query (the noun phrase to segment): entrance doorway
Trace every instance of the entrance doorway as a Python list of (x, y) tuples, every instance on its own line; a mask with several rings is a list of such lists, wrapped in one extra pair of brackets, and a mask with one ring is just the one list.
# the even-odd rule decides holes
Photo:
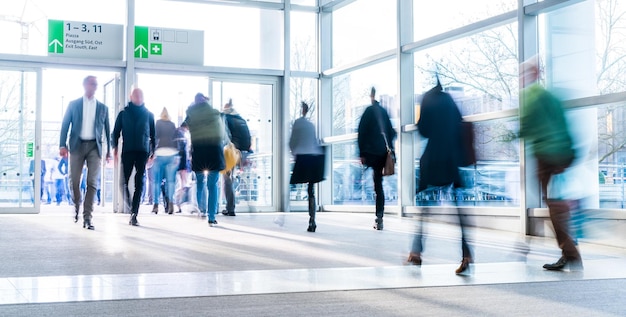
[(276, 150), (274, 142), (276, 134), (275, 111), (277, 107), (277, 81), (251, 80), (242, 80), (238, 81), (230, 79), (221, 80), (212, 78), (210, 96), (214, 107), (221, 110), (225, 104), (232, 100), (233, 107), (247, 122), (251, 135), (252, 152), (235, 168), (233, 181), (237, 210), (246, 211), (276, 211), (276, 206), (275, 188), (281, 188), (277, 182), (281, 181), (275, 176), (275, 171), (281, 168), (274, 159)]

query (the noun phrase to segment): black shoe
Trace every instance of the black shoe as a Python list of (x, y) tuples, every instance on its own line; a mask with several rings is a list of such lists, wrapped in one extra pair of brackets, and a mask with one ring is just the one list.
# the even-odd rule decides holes
[(582, 261), (578, 260), (569, 260), (565, 257), (563, 255), (557, 262), (549, 264), (544, 264), (543, 267), (545, 270), (559, 271), (563, 270), (567, 268), (571, 271), (582, 271), (583, 269)]
[(136, 213), (132, 213), (131, 216), (129, 223), (129, 225), (135, 226), (139, 226), (139, 224), (137, 220), (137, 215)]
[(374, 224), (373, 228), (376, 230), (383, 230), (383, 220), (379, 218), (377, 218)]
[(157, 214), (158, 214), (158, 210), (159, 204), (154, 204), (153, 206), (152, 213)]
[(209, 220), (208, 223), (210, 227), (212, 227), (218, 224), (219, 223), (215, 220)]
[(79, 211), (77, 210), (75, 210), (74, 221), (76, 223), (78, 222), (79, 216)]
[(462, 260), (461, 265), (456, 269), (455, 273), (458, 275), (470, 274), (471, 272), (470, 267), (470, 263), (474, 263), (472, 259), (468, 257), (464, 257)]
[(309, 224), (308, 228), (307, 229), (308, 232), (315, 232), (316, 230), (316, 224), (312, 223), (314, 224)]
[(85, 228), (89, 230), (95, 230), (95, 227), (92, 225), (90, 220), (85, 220), (83, 224), (83, 228)]
[(172, 202), (168, 202), (167, 207), (167, 208), (166, 212), (171, 215), (172, 214), (174, 213), (174, 206)]

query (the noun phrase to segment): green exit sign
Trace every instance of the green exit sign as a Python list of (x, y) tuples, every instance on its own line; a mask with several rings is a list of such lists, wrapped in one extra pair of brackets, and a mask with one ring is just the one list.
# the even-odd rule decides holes
[(33, 158), (34, 156), (34, 142), (28, 142), (26, 145), (26, 157), (29, 158)]

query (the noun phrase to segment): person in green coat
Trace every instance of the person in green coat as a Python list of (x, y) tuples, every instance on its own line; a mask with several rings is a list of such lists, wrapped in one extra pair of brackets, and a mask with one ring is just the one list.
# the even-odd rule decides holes
[(542, 199), (546, 201), (558, 244), (562, 251), (562, 256), (556, 263), (546, 264), (542, 268), (549, 270), (562, 270), (568, 267), (572, 270), (582, 270), (582, 261), (581, 256), (570, 233), (570, 209), (576, 205), (574, 200), (555, 199), (547, 196), (548, 190), (548, 184), (554, 175), (561, 174), (571, 165), (575, 158), (575, 153), (564, 110), (561, 101), (538, 83), (540, 73), (536, 58), (523, 63), (520, 67), (520, 85), (522, 89), (522, 102), (520, 112), (520, 137), (525, 139), (537, 161), (537, 176), (541, 185)]

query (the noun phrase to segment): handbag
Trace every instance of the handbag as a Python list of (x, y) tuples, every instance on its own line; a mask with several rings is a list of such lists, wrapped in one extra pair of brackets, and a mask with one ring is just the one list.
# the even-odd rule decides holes
[(239, 160), (240, 155), (239, 152), (235, 146), (232, 142), (230, 142), (225, 146), (224, 147), (224, 152), (225, 166), (224, 170), (221, 171), (222, 174), (224, 174), (231, 171), (236, 165)]
[(393, 153), (393, 152), (387, 145), (387, 154), (385, 164), (383, 168), (382, 173), (383, 176), (387, 176), (394, 175), (395, 173), (395, 159)]
[(377, 117), (382, 136), (384, 140), (387, 152), (386, 155), (385, 165), (383, 167), (382, 174), (383, 176), (387, 176), (394, 175), (395, 173), (395, 155), (393, 151), (390, 147), (388, 143), (386, 135), (383, 128), (382, 117), (381, 119), (380, 113)]
[(239, 160), (241, 155), (239, 151), (231, 140), (229, 136), (230, 132), (225, 122), (224, 121), (225, 136), (227, 143), (224, 147), (224, 152), (225, 168), (219, 173), (225, 174), (231, 171), (235, 167)]

